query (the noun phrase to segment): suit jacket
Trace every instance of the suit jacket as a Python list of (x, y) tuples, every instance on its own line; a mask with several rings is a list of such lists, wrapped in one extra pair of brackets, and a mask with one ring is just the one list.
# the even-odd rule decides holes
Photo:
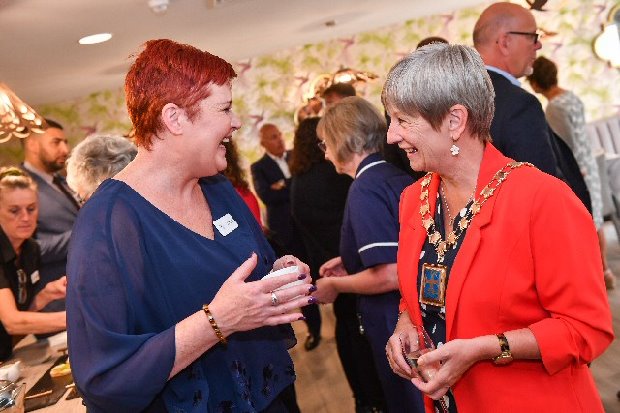
[[(274, 238), (286, 250), (290, 250), (289, 246), (294, 242), (294, 229), (290, 209), (290, 183), (291, 179), (285, 179), (284, 175), (276, 162), (266, 154), (261, 159), (251, 165), (251, 171), (254, 188), (257, 194), (266, 207), (267, 217), (266, 221), (268, 227), (273, 233)], [(280, 190), (275, 190), (271, 189), (271, 185), (280, 180), (285, 180), (285, 187)], [(288, 162), (290, 151), (285, 152), (285, 158)]]
[(537, 98), (523, 89), (513, 84), (504, 76), (492, 71), (488, 71), (495, 91), (495, 112), (491, 126), (491, 134), (494, 146), (507, 157), (520, 161), (532, 163), (541, 170), (554, 176), (558, 176), (555, 157), (551, 145), (548, 125), (541, 105)]
[(523, 89), (513, 84), (504, 76), (492, 71), (488, 71), (495, 91), (495, 112), (491, 126), (491, 134), (494, 146), (506, 156), (515, 160), (532, 163), (541, 170), (565, 181), (584, 204), (591, 212), (591, 201), (589, 193), (579, 167), (569, 147), (552, 130), (547, 122), (541, 105), (537, 98)]
[[(587, 364), (603, 352), (613, 339), (611, 316), (606, 294), (596, 231), (591, 218), (581, 203), (564, 183), (534, 168), (525, 166), (512, 171), (506, 180), (485, 203), (470, 223), (449, 275), (446, 300), (446, 340), (465, 339), (528, 327), (533, 332), (541, 352), (542, 360), (516, 360), (505, 366), (497, 366), (491, 360), (475, 363), (452, 387), (459, 412), (602, 412), (603, 408)], [(414, 322), (422, 324), (418, 296), (417, 276), (421, 250), (427, 238), (419, 213), (421, 184), (417, 182), (406, 189), (401, 198), (400, 212), (401, 230), (399, 241), (398, 264), (399, 283), (402, 295), (401, 310), (407, 310)], [(493, 175), (510, 161), (488, 143), (481, 164), (476, 190), (477, 194), (488, 183)], [(429, 189), (430, 209), (434, 211), (440, 178), (434, 173)]]
[(46, 283), (57, 279), (66, 274), (66, 264), (69, 240), (71, 235), (73, 225), (78, 212), (77, 206), (68, 199), (66, 195), (51, 186), (35, 171), (28, 169), (22, 164), (23, 168), (29, 173), (38, 186), (39, 206), (39, 213), (35, 237), (41, 248), (41, 266), (40, 270), (41, 282), (38, 288), (43, 288)]

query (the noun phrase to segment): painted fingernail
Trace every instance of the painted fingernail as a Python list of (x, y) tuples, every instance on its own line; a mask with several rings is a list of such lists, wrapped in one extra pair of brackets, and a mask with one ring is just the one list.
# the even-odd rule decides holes
[(300, 321), (305, 321), (306, 319), (306, 317), (304, 316), (302, 316), (297, 319)]
[(317, 290), (317, 287), (315, 285), (311, 285), (309, 289), (309, 293), (311, 293)]
[(309, 304), (314, 304), (318, 301), (317, 300), (316, 298), (312, 296), (312, 297), (309, 298), (308, 301)]
[(298, 280), (302, 280), (306, 278), (307, 276), (308, 275), (301, 273), (303, 274), (299, 274), (298, 276)]

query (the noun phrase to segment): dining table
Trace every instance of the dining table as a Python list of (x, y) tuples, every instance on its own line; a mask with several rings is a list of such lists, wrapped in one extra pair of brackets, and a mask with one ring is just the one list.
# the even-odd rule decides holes
[[(54, 399), (46, 399), (46, 395), (38, 396), (44, 393), (52, 393), (48, 390), (40, 392), (31, 391), (35, 385), (41, 387), (52, 380), (44, 380), (44, 376), (49, 374), (49, 369), (56, 364), (64, 361), (67, 357), (67, 346), (66, 331), (47, 338), (37, 340), (34, 335), (30, 335), (21, 340), (14, 349), (12, 358), (3, 364), (8, 365), (19, 360), (21, 373), (16, 383), (25, 383), (26, 411), (33, 411), (43, 413), (86, 413), (86, 407), (82, 404), (82, 400), (75, 392), (72, 378), (68, 376), (64, 377), (60, 386), (56, 380), (54, 394), (62, 394), (58, 400), (44, 407), (38, 406)], [(34, 400), (38, 400), (37, 406), (32, 406)]]

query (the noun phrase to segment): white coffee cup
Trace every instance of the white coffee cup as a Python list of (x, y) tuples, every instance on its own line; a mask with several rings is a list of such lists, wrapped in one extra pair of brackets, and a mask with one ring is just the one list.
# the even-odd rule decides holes
[(0, 367), (0, 380), (8, 380), (14, 383), (21, 375), (21, 361), (16, 361), (16, 362)]
[[(276, 271), (271, 272), (265, 275), (262, 279), (267, 279), (281, 276), (293, 273), (299, 273), (299, 269), (298, 266), (289, 266), (291, 267), (286, 267)], [(278, 291), (298, 285), (305, 283), (303, 280), (295, 280), (276, 289), (273, 291)]]

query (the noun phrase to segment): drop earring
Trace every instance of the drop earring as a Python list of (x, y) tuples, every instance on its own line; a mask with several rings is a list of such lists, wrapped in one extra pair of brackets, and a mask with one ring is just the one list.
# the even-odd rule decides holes
[(450, 149), (452, 156), (457, 156), (459, 154), (460, 148), (454, 144), (453, 144)]

